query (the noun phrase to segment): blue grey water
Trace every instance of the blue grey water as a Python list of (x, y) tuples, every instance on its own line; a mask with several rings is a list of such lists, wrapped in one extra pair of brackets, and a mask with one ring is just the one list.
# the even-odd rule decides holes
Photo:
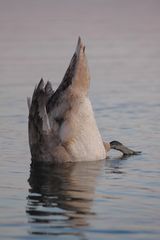
[[(60, 239), (76, 240), (127, 239), (160, 239), (160, 13), (160, 1), (138, 0), (133, 1), (121, 0), (81, 0), (62, 0), (58, 1), (52, 0), (26, 0), (0, 0), (0, 160), (0, 239), (6, 240), (17, 239)], [(28, 111), (26, 101), (26, 97), (31, 95), (34, 87), (41, 77), (52, 82), (54, 88), (56, 88), (63, 76), (75, 47), (78, 35), (85, 41), (91, 75), (90, 97), (92, 102), (98, 126), (105, 141), (118, 140), (134, 149), (143, 151), (141, 155), (122, 159), (119, 153), (113, 151), (109, 153), (109, 159), (96, 162), (85, 162), (74, 164), (70, 164), (60, 168), (34, 170), (30, 168), (31, 158), (28, 145), (27, 125)]]

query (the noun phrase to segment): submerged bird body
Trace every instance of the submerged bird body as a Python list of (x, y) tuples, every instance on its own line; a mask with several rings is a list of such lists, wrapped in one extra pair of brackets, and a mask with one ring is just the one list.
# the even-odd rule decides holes
[(88, 96), (88, 92), (90, 83), (90, 78), (87, 61), (85, 53), (85, 48), (80, 38), (79, 38), (76, 50), (72, 58), (69, 66), (61, 83), (55, 92), (53, 91), (50, 81), (45, 85), (42, 78), (40, 82), (34, 91), (32, 99), (28, 98), (29, 116), (28, 128), (29, 136), (29, 142), (32, 158), (32, 162), (55, 163), (86, 161), (90, 161), (104, 159), (107, 157), (107, 153), (111, 148), (126, 152), (123, 153), (135, 154), (136, 152), (127, 148), (119, 142), (112, 142), (112, 144), (104, 143), (98, 129), (92, 108), (92, 106)]
[(90, 79), (87, 62), (85, 54), (85, 49), (80, 38), (74, 55), (62, 81), (55, 93), (53, 91), (49, 82), (45, 85), (42, 79), (33, 93), (32, 101), (28, 98), (29, 112), (29, 140), (32, 158), (36, 161), (61, 162), (92, 160), (106, 159), (107, 153), (97, 126), (92, 108), (92, 106), (88, 97), (88, 92)]

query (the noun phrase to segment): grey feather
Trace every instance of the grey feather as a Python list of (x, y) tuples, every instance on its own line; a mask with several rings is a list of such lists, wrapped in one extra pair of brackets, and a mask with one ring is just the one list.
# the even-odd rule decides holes
[(72, 83), (72, 82), (76, 67), (77, 57), (76, 53), (75, 53), (72, 58), (69, 66), (65, 74), (61, 83), (55, 92), (51, 97), (48, 102), (47, 106), (47, 110), (48, 112), (52, 111), (52, 110), (56, 104), (57, 106), (62, 101), (61, 97), (63, 97), (64, 92)]
[(31, 103), (31, 98), (29, 97), (27, 97), (27, 103), (29, 112), (30, 111)]
[(45, 87), (45, 91), (46, 95), (48, 98), (48, 100), (53, 96), (54, 92), (52, 88), (52, 86), (50, 82), (51, 81), (48, 81)]

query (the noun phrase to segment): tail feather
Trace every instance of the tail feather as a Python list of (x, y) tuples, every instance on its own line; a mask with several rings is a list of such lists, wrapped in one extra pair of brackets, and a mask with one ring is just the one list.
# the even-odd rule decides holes
[(31, 98), (29, 97), (27, 97), (27, 103), (29, 112), (30, 111), (31, 103)]
[(48, 99), (46, 100), (49, 100), (52, 96), (54, 93), (54, 91), (53, 91), (51, 83), (50, 84), (49, 80), (45, 86), (45, 92)]
[(29, 115), (29, 138), (30, 146), (31, 146), (40, 142), (43, 137), (43, 135), (49, 134), (49, 133), (51, 130), (50, 124), (48, 116), (46, 109), (46, 104), (53, 91), (50, 83), (48, 82), (45, 87), (45, 85), (43, 79), (41, 79), (38, 85), (37, 87), (36, 85), (34, 92), (33, 91), (32, 102), (28, 97)]

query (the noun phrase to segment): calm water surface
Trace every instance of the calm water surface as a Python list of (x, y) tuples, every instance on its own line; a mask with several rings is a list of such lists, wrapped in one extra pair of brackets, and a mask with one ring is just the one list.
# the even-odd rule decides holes
[[(159, 14), (160, 6), (158, 1), (113, 1), (106, 1), (90, 0), (81, 2), (69, 0), (67, 5), (62, 1), (21, 1), (17, 0), (12, 1), (0, 1), (0, 120), (0, 239), (61, 239), (75, 240), (102, 239), (160, 239), (160, 80), (160, 19)], [(109, 159), (92, 163), (86, 162), (71, 164), (53, 168), (42, 167), (37, 169), (29, 167), (31, 162), (28, 144), (27, 127), (27, 121), (28, 113), (26, 101), (26, 96), (31, 95), (34, 87), (41, 77), (52, 82), (54, 89), (62, 78), (74, 49), (79, 33), (85, 39), (91, 74), (91, 85), (90, 96), (99, 128), (104, 139), (108, 141), (118, 140), (134, 149), (143, 151), (141, 155), (123, 159), (118, 152), (110, 152)], [(91, 7), (92, 12), (88, 13)]]

